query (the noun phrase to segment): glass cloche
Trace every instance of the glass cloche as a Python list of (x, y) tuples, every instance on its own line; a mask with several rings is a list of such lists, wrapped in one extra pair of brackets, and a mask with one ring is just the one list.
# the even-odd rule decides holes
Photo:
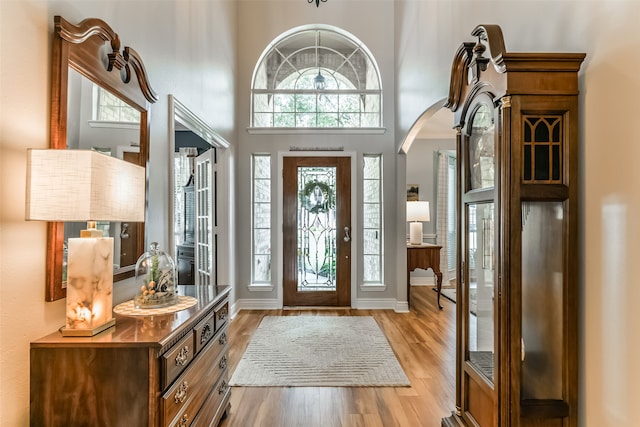
[(178, 302), (178, 297), (176, 285), (177, 279), (175, 263), (168, 254), (160, 250), (157, 242), (151, 243), (149, 251), (142, 254), (136, 262), (135, 273), (135, 282), (138, 287), (138, 292), (134, 299), (134, 304), (136, 308), (156, 308), (168, 306)]

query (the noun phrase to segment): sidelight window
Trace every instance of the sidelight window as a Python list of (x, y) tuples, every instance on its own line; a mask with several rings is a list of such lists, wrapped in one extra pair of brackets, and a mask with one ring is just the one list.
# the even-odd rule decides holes
[(271, 156), (268, 154), (253, 154), (252, 159), (252, 257), (252, 284), (270, 284), (271, 280), (271, 249), (270, 245), (271, 239)]
[(382, 156), (379, 154), (366, 154), (363, 159), (364, 164), (363, 181), (363, 242), (364, 284), (379, 284), (383, 283), (383, 249), (382, 194)]

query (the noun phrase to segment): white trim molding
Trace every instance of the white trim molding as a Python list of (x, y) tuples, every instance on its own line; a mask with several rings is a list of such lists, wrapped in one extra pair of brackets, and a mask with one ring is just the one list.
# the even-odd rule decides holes
[(233, 305), (232, 312), (236, 313), (242, 310), (277, 310), (282, 309), (282, 304), (276, 299), (261, 299), (258, 298), (254, 299), (240, 299), (236, 301)]
[(396, 301), (396, 304), (394, 308), (394, 311), (398, 313), (408, 313), (410, 312), (409, 307), (409, 305), (407, 301)]
[(382, 283), (378, 284), (370, 283), (360, 284), (360, 290), (364, 292), (369, 292), (373, 291), (374, 292), (385, 291), (387, 287), (386, 284)]
[(247, 287), (248, 290), (252, 292), (269, 292), (273, 291), (274, 287), (272, 284), (249, 284)]
[[(398, 301), (392, 298), (359, 298), (352, 304), (351, 308), (361, 310), (393, 310), (399, 313), (409, 313), (409, 307), (407, 302)], [(279, 298), (263, 299), (254, 298), (256, 299), (238, 299), (231, 307), (231, 313), (232, 319), (239, 312), (243, 310), (285, 310)], [(299, 306), (294, 309), (304, 309)]]
[(356, 300), (356, 304), (354, 308), (358, 309), (373, 310), (387, 310), (391, 309), (395, 310), (397, 303), (396, 299), (390, 298), (360, 298)]
[(386, 133), (386, 128), (382, 127), (378, 128), (325, 128), (327, 127), (319, 128), (272, 128), (250, 127), (246, 129), (249, 134), (326, 134), (382, 134)]

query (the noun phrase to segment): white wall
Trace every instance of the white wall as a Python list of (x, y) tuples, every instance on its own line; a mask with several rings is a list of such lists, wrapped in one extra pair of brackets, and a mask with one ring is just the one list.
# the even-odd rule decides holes
[(454, 52), (462, 41), (471, 41), (470, 31), (478, 24), (497, 24), (502, 27), (507, 51), (587, 52), (580, 73), (580, 169), (581, 203), (580, 312), (580, 425), (590, 427), (632, 426), (638, 424), (635, 404), (640, 401), (640, 365), (636, 362), (640, 353), (640, 311), (635, 305), (640, 299), (640, 287), (635, 281), (635, 261), (640, 258), (640, 232), (636, 221), (640, 216), (640, 169), (636, 166), (640, 151), (640, 142), (635, 130), (638, 112), (637, 101), (640, 97), (639, 59), (635, 52), (640, 44), (640, 28), (636, 22), (640, 12), (640, 3), (632, 1), (530, 1), (497, 2), (484, 1), (396, 1), (398, 105), (398, 135), (404, 134), (412, 122), (427, 106), (444, 96)]
[[(455, 150), (455, 133), (453, 139), (416, 139), (406, 155), (406, 169), (407, 185), (416, 184), (419, 186), (419, 201), (429, 201), (430, 219), (432, 220), (423, 223), (423, 235), (435, 235), (437, 230), (436, 227), (437, 200), (436, 189), (437, 160), (434, 160), (434, 156), (438, 151)], [(409, 226), (407, 222), (406, 227), (407, 236), (409, 231)], [(435, 243), (435, 241), (429, 240), (425, 240), (430, 243)]]
[[(83, 1), (1, 0), (0, 5), (0, 77), (0, 210), (0, 426), (29, 426), (29, 342), (54, 331), (64, 323), (64, 300), (44, 302), (46, 223), (24, 221), (26, 148), (47, 148), (49, 136), (51, 46), (54, 15), (61, 15), (74, 24), (90, 16), (103, 19), (119, 34), (123, 45), (133, 47), (143, 58), (153, 88), (161, 99), (151, 109), (150, 184), (148, 238), (164, 244), (168, 239), (167, 212), (169, 190), (166, 179), (168, 168), (168, 95), (173, 94), (231, 142), (235, 139), (235, 93), (236, 9), (234, 0), (209, 2), (195, 1)], [(126, 284), (117, 284), (114, 304), (127, 297)]]
[[(332, 1), (321, 4), (319, 8), (304, 1), (269, 1), (259, 0), (238, 2), (238, 16), (240, 24), (238, 70), (238, 138), (236, 191), (237, 195), (237, 222), (248, 226), (238, 228), (236, 257), (247, 261), (238, 265), (237, 296), (245, 302), (244, 306), (262, 307), (277, 302), (281, 283), (275, 273), (283, 261), (277, 258), (279, 249), (276, 244), (280, 226), (276, 221), (280, 208), (276, 193), (277, 183), (281, 176), (277, 167), (278, 151), (289, 151), (290, 146), (309, 147), (344, 147), (345, 151), (357, 151), (360, 166), (362, 153), (382, 153), (385, 179), (384, 198), (394, 200), (396, 165), (393, 103), (394, 97), (393, 22), (388, 19), (393, 13), (393, 1), (377, 1), (366, 4), (366, 19), (352, 19), (363, 12), (363, 3)], [(377, 61), (380, 69), (383, 90), (384, 134), (250, 134), (245, 130), (250, 124), (250, 92), (252, 73), (260, 55), (270, 42), (284, 32), (298, 26), (319, 23), (336, 26), (354, 35), (367, 46)], [(271, 266), (273, 290), (269, 292), (253, 292), (248, 289), (251, 280), (249, 258), (251, 251), (251, 202), (250, 161), (253, 152), (272, 154), (272, 262)], [(384, 299), (396, 303), (396, 264), (392, 262), (386, 266), (385, 281), (388, 286), (385, 292), (364, 292), (358, 289), (358, 298)], [(397, 237), (395, 202), (385, 204), (385, 252), (394, 257)], [(358, 266), (357, 285), (362, 283), (362, 265)], [(361, 183), (362, 168), (352, 171)], [(362, 216), (359, 204), (353, 204), (351, 208), (358, 209), (358, 218)], [(385, 22), (385, 25), (370, 25), (374, 22)]]
[[(247, 156), (255, 149), (279, 150), (300, 142), (295, 136), (260, 138), (248, 135), (248, 91), (252, 69), (264, 45), (286, 29), (305, 23), (333, 24), (354, 33), (369, 46), (380, 63), (385, 81), (393, 87), (392, 96), (385, 96), (388, 132), (384, 137), (354, 140), (353, 145), (384, 149), (402, 139), (415, 119), (430, 105), (447, 95), (451, 60), (456, 49), (478, 23), (496, 23), (503, 28), (507, 51), (560, 51), (588, 53), (581, 70), (581, 247), (581, 374), (580, 425), (589, 427), (630, 426), (635, 424), (634, 402), (640, 402), (640, 367), (635, 361), (640, 353), (640, 311), (634, 305), (640, 298), (640, 286), (635, 285), (633, 265), (640, 256), (640, 233), (635, 220), (640, 216), (640, 168), (636, 166), (640, 145), (634, 129), (638, 109), (634, 101), (640, 98), (637, 48), (640, 43), (640, 4), (633, 1), (522, 1), (330, 0), (318, 8), (304, 1), (172, 1), (0, 0), (0, 166), (0, 426), (28, 426), (29, 384), (29, 342), (64, 324), (64, 301), (44, 303), (46, 226), (40, 223), (24, 221), (25, 148), (48, 146), (50, 51), (53, 15), (60, 14), (73, 22), (93, 16), (107, 20), (120, 35), (123, 44), (133, 46), (143, 57), (153, 86), (161, 100), (152, 109), (151, 156), (151, 175), (151, 217), (149, 234), (161, 242), (168, 240), (166, 183), (168, 124), (167, 94), (172, 93), (233, 143), (237, 129), (243, 152), (238, 153), (236, 193), (247, 195)], [(406, 179), (405, 158), (400, 156), (387, 162), (385, 196), (392, 202), (385, 213), (404, 228), (401, 218)], [(387, 255), (402, 266), (403, 234)], [(248, 236), (238, 232), (238, 256), (247, 256)], [(310, 146), (332, 136), (309, 138)], [(246, 275), (231, 283), (246, 286)], [(400, 282), (404, 276), (399, 268), (395, 278)], [(236, 217), (246, 224), (245, 213)]]

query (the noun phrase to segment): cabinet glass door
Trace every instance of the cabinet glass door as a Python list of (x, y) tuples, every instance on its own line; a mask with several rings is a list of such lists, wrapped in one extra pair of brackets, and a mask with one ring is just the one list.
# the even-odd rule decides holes
[(495, 171), (494, 153), (495, 149), (493, 116), (492, 109), (486, 104), (481, 104), (474, 113), (473, 118), (471, 131), (469, 136), (468, 161), (467, 160), (469, 190), (492, 188), (495, 186), (494, 179), (495, 175)]
[(492, 384), (494, 380), (494, 332), (494, 279), (495, 237), (494, 232), (495, 202), (495, 130), (492, 105), (481, 101), (473, 111), (468, 132), (466, 164), (467, 178), (465, 200), (465, 276), (466, 319), (467, 323), (466, 358), (481, 375)]
[(522, 202), (522, 376), (521, 395), (522, 399), (559, 400), (563, 399), (563, 343), (565, 339), (563, 325), (565, 316), (563, 264), (563, 230), (565, 213), (562, 202)]
[(494, 384), (497, 380), (495, 371), (496, 357), (496, 336), (497, 324), (494, 301), (495, 289), (497, 284), (496, 277), (496, 200), (495, 150), (496, 146), (493, 103), (489, 98), (481, 95), (470, 108), (471, 112), (464, 138), (464, 153), (462, 165), (463, 180), (462, 207), (462, 228), (461, 238), (463, 263), (462, 280), (462, 300), (463, 346), (461, 371), (463, 375), (463, 416), (468, 425), (487, 427), (495, 425), (496, 419), (495, 389)]
[(468, 205), (467, 210), (467, 271), (467, 308), (466, 313), (468, 324), (468, 340), (467, 345), (469, 362), (490, 382), (494, 382), (494, 236), (494, 203), (474, 203)]

